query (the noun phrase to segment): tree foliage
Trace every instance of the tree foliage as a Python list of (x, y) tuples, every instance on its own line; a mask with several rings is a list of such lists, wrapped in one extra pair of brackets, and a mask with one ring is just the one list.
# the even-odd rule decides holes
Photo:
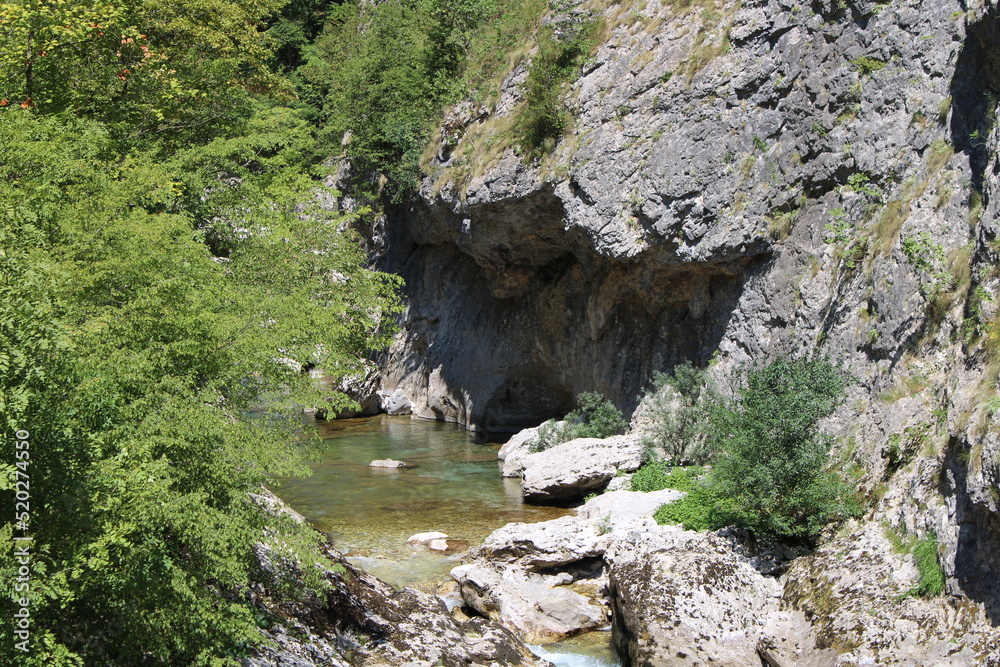
[(743, 369), (736, 377), (739, 395), (713, 412), (712, 424), (720, 452), (712, 471), (712, 485), (720, 500), (720, 509), (731, 521), (765, 535), (807, 537), (815, 534), (828, 520), (849, 515), (851, 510), (840, 478), (826, 470), (831, 439), (819, 431), (818, 422), (830, 414), (844, 398), (851, 378), (826, 357), (778, 360), (761, 367)]
[[(0, 76), (7, 102), (0, 110), (0, 355), (0, 440), (4, 471), (11, 471), (14, 432), (30, 432), (31, 610), (31, 652), (23, 655), (8, 640), (0, 644), (0, 663), (37, 666), (229, 665), (262, 639), (258, 595), (295, 595), (321, 586), (314, 532), (254, 502), (252, 495), (279, 476), (306, 473), (299, 407), (329, 401), (328, 410), (346, 407), (349, 399), (316, 387), (301, 366), (313, 363), (337, 377), (357, 369), (365, 353), (388, 342), (398, 280), (366, 268), (366, 258), (352, 232), (352, 220), (319, 205), (332, 197), (321, 185), (325, 170), (315, 165), (313, 128), (301, 110), (281, 105), (283, 83), (266, 69), (272, 55), (261, 23), (278, 4), (183, 3), (4, 3), (4, 17), (17, 17), (1, 37)], [(25, 531), (0, 516), (0, 586), (4, 588), (3, 617), (9, 619), (16, 599), (12, 537)], [(14, 505), (6, 478), (0, 486), (3, 507)], [(34, 59), (27, 79), (25, 53)]]
[[(734, 524), (750, 529), (760, 536), (811, 540), (828, 521), (850, 517), (857, 510), (841, 478), (827, 467), (831, 438), (820, 431), (819, 421), (830, 414), (842, 402), (852, 378), (827, 358), (778, 359), (764, 366), (743, 367), (733, 375), (735, 395), (730, 400), (713, 393), (704, 408), (708, 418), (694, 429), (698, 436), (712, 439), (715, 452), (712, 469), (701, 481), (693, 483), (686, 498), (664, 506), (655, 516), (660, 523), (681, 523), (693, 529), (716, 528)], [(641, 483), (647, 485), (665, 476), (665, 463), (653, 460)], [(687, 372), (681, 381), (682, 394), (691, 395), (690, 388), (705, 385)], [(667, 411), (667, 416), (672, 420), (675, 412)]]
[(84, 2), (77, 0), (8, 0), (0, 5), (0, 99), (8, 106), (36, 107), (46, 113), (65, 111), (103, 121), (116, 137), (128, 141), (179, 142), (209, 138), (243, 117), (256, 94), (285, 87), (266, 65), (271, 53), (270, 37), (258, 27), (284, 4), (279, 0), (259, 2), (224, 2), (220, 0), (192, 0), (170, 3), (139, 0)]
[(689, 463), (705, 463), (710, 458), (715, 441), (706, 434), (705, 426), (713, 408), (720, 400), (718, 392), (705, 369), (698, 369), (686, 363), (675, 367), (672, 374), (656, 373), (653, 379), (653, 389), (642, 401), (648, 424), (642, 441), (652, 455), (674, 465)]
[[(547, 3), (539, 0), (385, 0), (379, 3), (351, 2), (331, 10), (327, 26), (313, 44), (301, 49), (303, 64), (294, 75), (301, 98), (315, 110), (315, 122), (321, 126), (321, 146), (330, 153), (344, 151), (352, 160), (355, 175), (372, 181), (357, 183), (371, 194), (381, 193), (398, 202), (413, 192), (420, 175), (420, 159), (445, 106), (465, 97), (480, 100), (488, 95), (483, 90), (499, 88), (499, 79), (511, 64), (509, 54), (534, 40)], [(558, 76), (557, 89), (577, 61), (582, 41), (573, 38), (547, 50), (541, 61)], [(531, 122), (523, 129), (530, 132)]]

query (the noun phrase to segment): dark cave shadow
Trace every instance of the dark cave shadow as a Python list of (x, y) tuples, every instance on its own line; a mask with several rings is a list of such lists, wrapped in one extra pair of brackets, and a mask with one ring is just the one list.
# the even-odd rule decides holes
[[(617, 264), (565, 239), (565, 246), (550, 254), (556, 259), (537, 265), (530, 288), (515, 297), (499, 298), (489, 290), (490, 273), (452, 243), (414, 239), (406, 229), (415, 225), (403, 217), (422, 214), (418, 211), (395, 210), (390, 219), (390, 254), (383, 256), (378, 267), (404, 276), (406, 298), (414, 305), (424, 331), (412, 334), (404, 366), (432, 368), (451, 390), (465, 391), (476, 442), (506, 441), (510, 434), (552, 418), (560, 418), (573, 409), (577, 392), (599, 391), (628, 415), (648, 388), (654, 371), (669, 372), (681, 362), (705, 367), (715, 354), (747, 284), (773, 259), (769, 248), (761, 248), (759, 254), (670, 267), (659, 274), (637, 278), (627, 262)], [(624, 285), (605, 307), (599, 332), (584, 315), (609, 276)], [(543, 324), (538, 320), (552, 309), (563, 311)], [(533, 229), (531, 221), (524, 221), (525, 236)], [(678, 298), (673, 289), (695, 296)], [(446, 269), (429, 273), (427, 266)]]
[(954, 75), (950, 84), (951, 104), (950, 133), (953, 147), (968, 157), (972, 173), (971, 186), (981, 197), (986, 195), (984, 187), (990, 152), (987, 140), (994, 126), (994, 116), (1000, 96), (1000, 23), (997, 19), (1000, 12), (997, 7), (990, 7), (980, 19), (968, 25), (965, 39), (957, 57)]
[(973, 600), (983, 603), (988, 619), (993, 626), (1000, 626), (1000, 515), (974, 502), (968, 490), (969, 463), (971, 454), (968, 444), (955, 437), (951, 437), (942, 470), (939, 492), (945, 497), (954, 496), (956, 507), (956, 522), (959, 528), (959, 535), (955, 560), (955, 576), (962, 591)]

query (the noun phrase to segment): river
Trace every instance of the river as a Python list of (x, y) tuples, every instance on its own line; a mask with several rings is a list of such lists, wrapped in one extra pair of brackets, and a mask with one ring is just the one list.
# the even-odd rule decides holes
[[(449, 580), (449, 571), (460, 563), (460, 553), (442, 554), (406, 544), (406, 538), (418, 532), (439, 531), (448, 534), (455, 543), (479, 544), (489, 533), (506, 523), (543, 521), (571, 513), (571, 509), (526, 505), (521, 500), (519, 481), (500, 478), (497, 465), (497, 446), (472, 443), (468, 432), (455, 424), (382, 415), (376, 417), (318, 422), (325, 446), (312, 464), (313, 476), (286, 480), (273, 490), (318, 529), (332, 536), (334, 543), (352, 562), (398, 588), (432, 589), (435, 582)], [(610, 667), (620, 664), (610, 647), (609, 633), (599, 632), (535, 650), (560, 667)], [(409, 464), (405, 469), (368, 468), (369, 461), (392, 458)]]

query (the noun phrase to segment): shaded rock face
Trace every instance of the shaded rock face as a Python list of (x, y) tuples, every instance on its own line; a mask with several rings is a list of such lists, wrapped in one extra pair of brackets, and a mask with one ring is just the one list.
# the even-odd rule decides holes
[(610, 36), (583, 68), (565, 98), (574, 118), (572, 129), (541, 162), (527, 164), (510, 149), (495, 158), (475, 148), (516, 109), (524, 66), (511, 73), (494, 108), (461, 115), (459, 144), (428, 164), (417, 202), (388, 211), (378, 264), (406, 278), (408, 307), (398, 339), (382, 361), (382, 391), (406, 395), (414, 414), (465, 423), (486, 437), (567, 413), (580, 391), (601, 391), (626, 410), (634, 406), (652, 371), (715, 358), (718, 376), (743, 363), (818, 351), (842, 359), (859, 383), (827, 426), (860, 472), (856, 484), (874, 511), (870, 518), (916, 534), (938, 533), (950, 591), (982, 605), (998, 624), (1000, 437), (987, 400), (997, 388), (982, 339), (1000, 304), (998, 128), (996, 99), (1000, 27), (995, 0), (815, 2), (808, 7), (785, 0), (746, 0), (705, 12), (698, 2), (679, 12), (669, 3), (613, 3), (604, 13)]
[[(562, 228), (566, 214), (556, 193), (544, 192), (554, 206), (537, 206), (537, 197), (504, 199), (505, 216), (520, 222), (496, 228), (487, 203), (481, 220), (474, 204), (457, 215), (443, 208), (410, 210), (391, 226), (390, 254), (383, 258), (383, 267), (401, 273), (408, 283), (408, 308), (401, 333), (384, 364), (383, 387), (404, 390), (413, 403), (413, 414), (464, 423), (486, 436), (516, 431), (570, 411), (577, 393), (596, 389), (627, 407), (655, 369), (686, 360), (706, 361), (714, 350), (743, 286), (748, 258), (739, 256), (716, 263), (654, 266), (633, 258), (604, 257), (582, 237)], [(475, 245), (467, 249), (435, 230), (414, 229), (410, 222), (416, 218), (435, 226), (463, 228), (463, 220), (476, 220)], [(535, 225), (551, 227), (551, 238), (536, 237)], [(481, 248), (491, 256), (469, 255)]]

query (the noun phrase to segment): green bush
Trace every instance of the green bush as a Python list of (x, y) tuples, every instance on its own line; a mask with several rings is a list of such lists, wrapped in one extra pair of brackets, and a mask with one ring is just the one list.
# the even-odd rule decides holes
[(680, 491), (689, 491), (698, 484), (697, 480), (703, 473), (704, 469), (700, 466), (682, 467), (670, 467), (665, 461), (652, 461), (643, 465), (633, 476), (631, 480), (631, 491), (650, 492), (669, 488)]
[(605, 438), (622, 433), (627, 428), (627, 423), (621, 411), (602, 395), (596, 392), (585, 392), (577, 396), (577, 408), (566, 416), (566, 421), (574, 425), (573, 433), (575, 438)]
[(548, 420), (539, 427), (538, 435), (528, 443), (530, 451), (537, 452), (577, 438), (605, 438), (624, 432), (628, 424), (622, 414), (612, 403), (596, 392), (585, 392), (577, 396), (577, 408), (567, 414), (563, 421)]
[(704, 485), (695, 484), (690, 487), (685, 497), (661, 506), (653, 516), (659, 525), (671, 525), (680, 524), (687, 530), (712, 530), (720, 528), (726, 525), (726, 521), (719, 513), (717, 499), (710, 489)]
[(677, 465), (684, 463), (705, 463), (711, 457), (711, 449), (704, 429), (711, 407), (719, 402), (718, 392), (705, 371), (686, 363), (676, 366), (672, 375), (661, 373), (654, 374), (653, 383), (654, 390), (642, 398), (651, 423), (647, 429), (642, 443), (655, 455), (661, 455), (670, 463)]
[(561, 38), (557, 37), (549, 27), (539, 36), (539, 48), (533, 59), (525, 86), (525, 108), (519, 119), (518, 130), (521, 136), (521, 149), (528, 157), (536, 157), (549, 152), (568, 126), (570, 117), (568, 111), (560, 100), (564, 85), (578, 70), (583, 61), (597, 45), (596, 35), (600, 32), (600, 22), (587, 22), (579, 25), (575, 33)]
[(535, 453), (573, 439), (572, 432), (572, 426), (564, 421), (548, 420), (539, 426), (536, 437), (532, 439), (528, 442), (529, 451)]
[(731, 522), (763, 535), (797, 538), (812, 538), (828, 520), (851, 515), (857, 511), (843, 481), (826, 470), (831, 439), (818, 431), (818, 421), (830, 414), (843, 399), (850, 379), (846, 372), (825, 358), (777, 360), (767, 366), (743, 369), (734, 379), (741, 392), (737, 397), (720, 405), (712, 414), (711, 427), (721, 447), (709, 483), (718, 500), (716, 510)]
[(650, 492), (667, 488), (667, 479), (670, 472), (670, 467), (664, 461), (650, 461), (642, 466), (639, 470), (635, 472), (631, 480), (631, 491)]

